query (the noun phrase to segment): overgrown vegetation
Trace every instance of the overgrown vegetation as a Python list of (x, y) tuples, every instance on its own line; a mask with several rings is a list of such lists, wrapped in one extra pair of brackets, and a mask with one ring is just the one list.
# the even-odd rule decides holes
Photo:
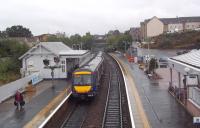
[[(169, 49), (194, 49), (192, 48), (199, 49), (200, 47), (200, 32), (198, 31), (189, 31), (187, 32), (176, 33), (166, 34), (160, 35), (156, 37), (153, 37), (151, 40), (156, 43), (155, 44), (151, 44), (150, 47), (151, 48)], [(148, 45), (144, 46), (144, 47), (148, 47), (146, 46)]]
[(126, 33), (112, 34), (108, 34), (107, 37), (106, 41), (107, 45), (107, 49), (108, 51), (113, 50), (117, 50), (122, 51), (124, 52), (126, 48), (126, 51), (131, 44), (132, 40), (132, 39), (130, 35), (129, 36), (128, 32), (124, 32)]
[(20, 25), (14, 25), (16, 26), (12, 26), (5, 29), (7, 30), (3, 31), (0, 31), (0, 38), (15, 37), (29, 37), (33, 36), (31, 31), (27, 28)]
[(0, 75), (0, 84), (3, 84), (9, 82), (18, 78), (19, 78), (20, 74), (21, 61), (18, 58), (28, 50), (28, 46), (26, 44), (22, 44), (19, 42), (15, 40), (3, 39), (1, 39), (0, 42)]

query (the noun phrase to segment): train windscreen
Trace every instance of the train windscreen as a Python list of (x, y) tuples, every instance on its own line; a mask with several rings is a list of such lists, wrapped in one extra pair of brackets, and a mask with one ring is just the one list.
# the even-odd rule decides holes
[(73, 83), (76, 85), (86, 85), (91, 84), (91, 75), (74, 75), (74, 79)]

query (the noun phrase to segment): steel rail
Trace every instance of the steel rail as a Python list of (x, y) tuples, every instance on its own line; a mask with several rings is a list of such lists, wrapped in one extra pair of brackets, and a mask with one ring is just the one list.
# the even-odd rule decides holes
[(80, 114), (80, 113), (84, 113), (86, 108), (88, 107), (86, 106), (84, 106), (76, 104), (76, 105), (72, 111), (71, 111), (69, 115), (65, 120), (61, 127), (62, 128), (82, 128), (84, 122), (86, 118), (86, 114), (85, 116), (81, 115)]
[[(104, 114), (102, 125), (102, 128), (107, 127), (118, 127), (122, 128), (123, 127), (122, 112), (122, 106), (121, 104), (122, 100), (121, 98), (120, 83), (118, 71), (114, 71), (113, 73), (114, 68), (112, 66), (111, 70), (113, 75), (112, 76), (110, 72), (110, 76), (109, 87), (108, 91), (106, 104)], [(118, 87), (117, 89), (113, 86), (117, 85)]]
[(69, 98), (72, 93), (71, 91), (66, 97), (63, 101), (62, 99), (62, 101), (53, 111), (42, 123), (43, 124), (39, 124), (41, 125), (37, 128), (43, 128), (55, 114), (62, 106)]
[(110, 92), (111, 78), (111, 70), (109, 73), (109, 85), (107, 93), (106, 103), (104, 113), (102, 125), (102, 128), (104, 128), (105, 121), (107, 108), (108, 104), (108, 101)]

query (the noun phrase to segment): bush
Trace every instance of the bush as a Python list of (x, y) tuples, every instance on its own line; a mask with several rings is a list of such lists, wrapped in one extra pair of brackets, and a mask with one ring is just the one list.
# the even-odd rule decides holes
[(157, 48), (165, 49), (178, 48), (187, 48), (191, 47), (191, 46), (195, 48), (195, 47), (199, 47), (200, 37), (200, 32), (196, 31), (186, 31), (188, 32), (173, 33), (167, 34), (163, 34), (152, 38), (152, 41), (156, 43), (157, 44), (154, 44), (150, 47)]
[(154, 58), (152, 58), (149, 63), (149, 72), (154, 72), (155, 69), (158, 68), (158, 63), (156, 59)]
[(0, 49), (1, 47), (0, 54), (0, 80), (2, 81), (6, 81), (10, 82), (10, 80), (14, 80), (19, 77), (20, 74), (21, 62), (18, 58), (28, 50), (28, 46), (24, 44), (20, 44), (18, 41), (5, 39), (4, 40), (0, 40)]

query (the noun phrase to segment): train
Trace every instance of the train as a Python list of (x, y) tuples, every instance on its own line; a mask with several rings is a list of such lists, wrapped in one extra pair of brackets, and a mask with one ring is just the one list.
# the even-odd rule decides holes
[(101, 52), (99, 52), (92, 60), (85, 65), (75, 70), (72, 74), (72, 89), (71, 87), (72, 93), (72, 97), (81, 97), (79, 98), (86, 97), (93, 97), (97, 94), (99, 86), (100, 86), (100, 80), (103, 74), (104, 70), (104, 60), (103, 53)]

